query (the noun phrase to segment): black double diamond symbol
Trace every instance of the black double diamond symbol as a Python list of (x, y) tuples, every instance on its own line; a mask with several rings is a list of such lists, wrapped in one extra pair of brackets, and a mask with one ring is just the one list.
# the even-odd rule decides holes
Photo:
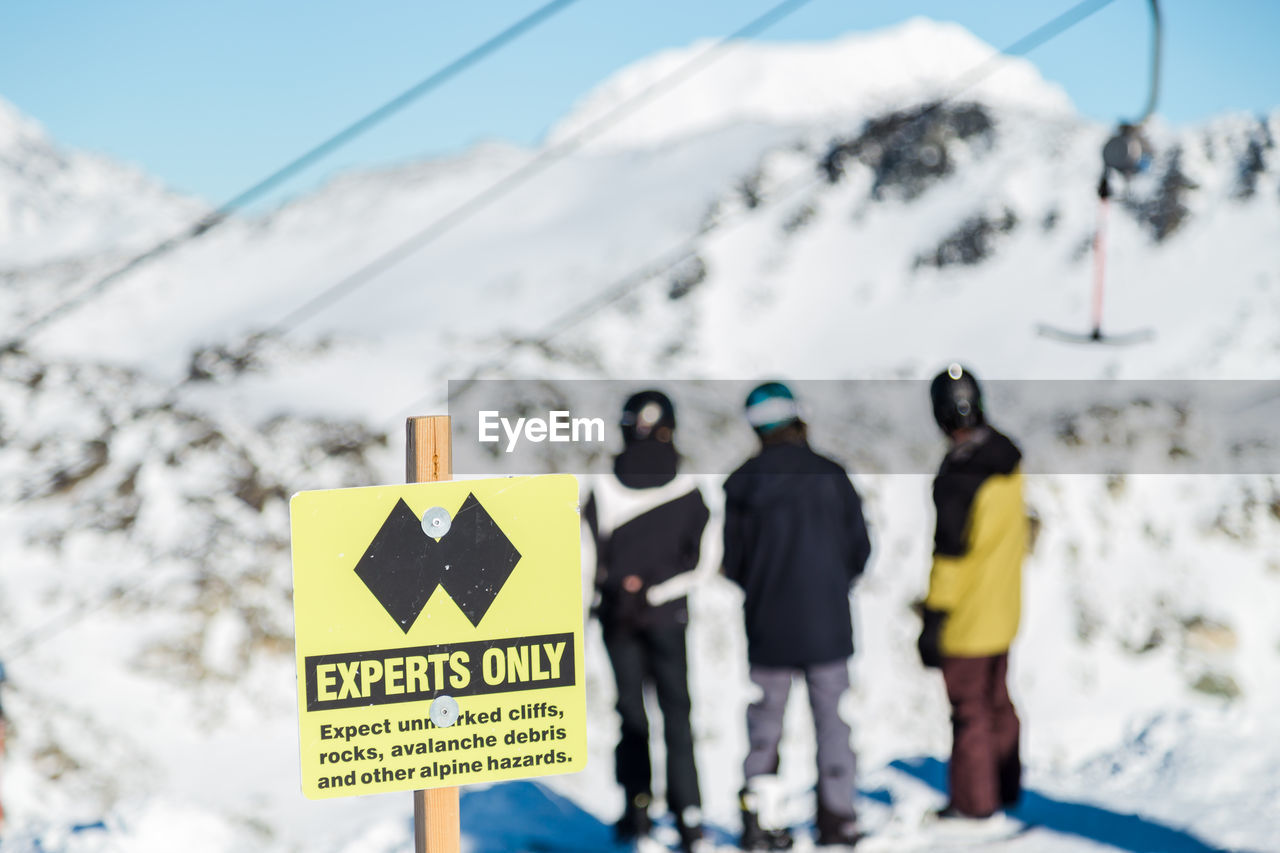
[(397, 502), (355, 568), (355, 572), (404, 632), (408, 632), (437, 586), (441, 586), (474, 626), (478, 626), (522, 556), (474, 495), (470, 493), (453, 518), (449, 532), (437, 542), (423, 531), (421, 521), (402, 499)]

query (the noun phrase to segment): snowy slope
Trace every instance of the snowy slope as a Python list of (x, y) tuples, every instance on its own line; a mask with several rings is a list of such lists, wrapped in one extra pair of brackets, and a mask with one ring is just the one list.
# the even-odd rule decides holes
[(51, 141), (38, 124), (24, 116), (0, 97), (0, 317), (5, 318), (6, 339), (47, 307), (80, 291), (92, 274), (118, 266), (134, 254), (187, 229), (207, 211), (202, 203), (175, 195), (137, 169), (92, 154), (66, 150)]
[(65, 150), (50, 140), (41, 127), (0, 98), (0, 271), (7, 272), (57, 262), (65, 264), (102, 251), (124, 252), (169, 235), (170, 220), (197, 219), (203, 205), (178, 197), (138, 170), (92, 154)]
[[(663, 99), (660, 120), (642, 116), (619, 123), (592, 141), (601, 148), (648, 149), (729, 125), (756, 122), (787, 126), (827, 123), (845, 125), (850, 117), (885, 112), (905, 102), (955, 95), (970, 71), (992, 59), (992, 48), (958, 25), (914, 18), (892, 29), (872, 34), (850, 34), (823, 44), (742, 43)], [(557, 142), (596, 122), (627, 99), (661, 83), (663, 78), (705, 52), (710, 43), (700, 43), (681, 50), (665, 51), (622, 70), (599, 86), (553, 129), (549, 142)], [(1069, 115), (1071, 106), (1063, 90), (1044, 81), (1028, 61), (1001, 57), (996, 73), (975, 82), (964, 94), (994, 104)]]
[[(1016, 60), (954, 102), (913, 116), (991, 52), (959, 28), (922, 21), (825, 45), (748, 45), (330, 307), (254, 347), (244, 341), (539, 154), (492, 144), (449, 160), (347, 177), (262, 219), (235, 222), (136, 273), (0, 360), (0, 652), (11, 674), (5, 706), (14, 722), (3, 770), (7, 850), (169, 850), (178, 834), (199, 850), (395, 851), (409, 843), (407, 796), (308, 803), (298, 794), (286, 500), (293, 491), (399, 480), (401, 417), (445, 407), (446, 379), (482, 376), (716, 378), (747, 384), (752, 378), (921, 378), (959, 357), (988, 377), (1271, 378), (1280, 366), (1274, 317), (1280, 293), (1280, 170), (1273, 147), (1280, 118), (1228, 117), (1196, 129), (1153, 128), (1157, 159), (1112, 205), (1108, 326), (1158, 328), (1156, 342), (1136, 349), (1078, 349), (1036, 338), (1034, 324), (1085, 325), (1099, 148), (1107, 130), (1075, 117), (1060, 90)], [(1027, 570), (1026, 626), (1014, 656), (1014, 696), (1023, 710), (1034, 831), (1008, 850), (1279, 848), (1268, 812), (1280, 790), (1280, 663), (1279, 480), (1257, 477), (1034, 477), (1027, 489), (1043, 528)], [(946, 710), (937, 677), (918, 668), (910, 603), (924, 589), (930, 520), (926, 476), (858, 476), (876, 534), (876, 558), (855, 599), (860, 648), (851, 700), (869, 826), (938, 802), (936, 759), (947, 752)], [(8, 107), (0, 110), (0, 200), (22, 213), (0, 229), (5, 323), (34, 315), (110, 268), (116, 257), (200, 212), (124, 168), (58, 150)], [(594, 849), (621, 803), (611, 780), (612, 686), (594, 626), (588, 650), (591, 765), (577, 776), (468, 792), (463, 821), (473, 849)], [(747, 688), (737, 592), (710, 576), (693, 597), (694, 715), (708, 816), (721, 833), (734, 829)], [(733, 385), (725, 396), (678, 398), (693, 464), (749, 451)], [(564, 140), (698, 50), (643, 61), (602, 85), (551, 136)], [(887, 470), (876, 448), (893, 437), (894, 424), (856, 418), (814, 425), (815, 443), (868, 471)], [(551, 339), (540, 340), (554, 319), (676, 249), (688, 258)], [(812, 779), (803, 713), (790, 714), (784, 763), (796, 821), (807, 820)], [(911, 452), (932, 461), (941, 449), (928, 437)], [(196, 369), (212, 378), (172, 389)], [(714, 505), (720, 480), (703, 478)]]

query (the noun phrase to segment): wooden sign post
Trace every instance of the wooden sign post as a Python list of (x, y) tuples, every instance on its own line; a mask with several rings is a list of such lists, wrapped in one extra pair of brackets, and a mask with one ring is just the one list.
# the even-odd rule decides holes
[(578, 485), (572, 476), (506, 477), (453, 482), (449, 417), (421, 417), (407, 421), (406, 484), (298, 492), (290, 500), (301, 780), (302, 793), (313, 799), (413, 791), (415, 853), (460, 853), (459, 786), (580, 771), (586, 761), (586, 740)]
[[(413, 792), (415, 853), (460, 853), (460, 825), (459, 790), (456, 786), (426, 790), (417, 790)], [(406, 423), (406, 483), (445, 481), (452, 479), (450, 420), (448, 416), (409, 417)]]

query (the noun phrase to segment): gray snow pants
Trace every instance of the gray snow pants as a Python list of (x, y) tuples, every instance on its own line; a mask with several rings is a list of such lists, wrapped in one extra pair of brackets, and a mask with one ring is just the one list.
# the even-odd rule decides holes
[(793, 677), (801, 674), (805, 677), (815, 730), (818, 779), (817, 790), (819, 803), (827, 812), (840, 817), (853, 817), (856, 763), (851, 744), (851, 730), (838, 713), (839, 699), (850, 686), (847, 658), (798, 668), (751, 665), (749, 677), (763, 691), (760, 699), (749, 706), (747, 712), (749, 752), (744, 763), (744, 779), (777, 772), (779, 761), (778, 749), (783, 730), (783, 717)]

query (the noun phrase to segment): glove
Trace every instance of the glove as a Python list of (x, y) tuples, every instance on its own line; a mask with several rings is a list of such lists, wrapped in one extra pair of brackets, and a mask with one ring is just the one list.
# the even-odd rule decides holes
[(922, 629), (917, 644), (919, 655), (923, 666), (927, 668), (941, 668), (942, 656), (940, 646), (940, 637), (943, 625), (947, 616), (946, 612), (924, 608), (921, 613), (922, 623)]
[(633, 630), (642, 626), (650, 608), (646, 598), (647, 589), (642, 579), (635, 575), (629, 575), (620, 580), (611, 579), (609, 583), (601, 588), (600, 604), (596, 612), (606, 627), (625, 630)]

